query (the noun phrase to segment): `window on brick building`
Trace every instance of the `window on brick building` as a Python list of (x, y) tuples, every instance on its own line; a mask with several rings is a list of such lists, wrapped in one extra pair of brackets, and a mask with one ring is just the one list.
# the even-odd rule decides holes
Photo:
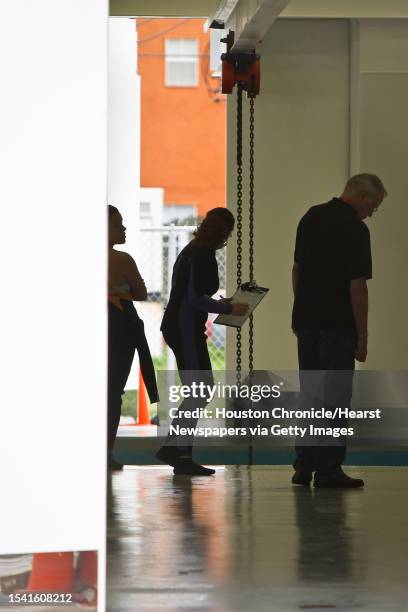
[(165, 85), (173, 87), (194, 87), (199, 85), (199, 74), (198, 55), (199, 47), (197, 39), (183, 39), (165, 39)]

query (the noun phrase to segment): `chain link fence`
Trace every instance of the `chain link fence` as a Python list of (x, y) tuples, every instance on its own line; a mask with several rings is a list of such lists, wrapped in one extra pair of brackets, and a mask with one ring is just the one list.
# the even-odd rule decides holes
[[(175, 261), (179, 253), (193, 237), (194, 226), (183, 226), (171, 225), (167, 226), (140, 228), (138, 236), (137, 253), (137, 264), (146, 284), (148, 292), (148, 300), (137, 304), (138, 313), (144, 321), (146, 334), (154, 361), (156, 369), (177, 369), (173, 353), (165, 344), (159, 328), (170, 293), (172, 272)], [(212, 324), (217, 315), (210, 315), (207, 325), (208, 347), (213, 369), (225, 369), (225, 356), (226, 334), (225, 326)], [(219, 249), (217, 255), (220, 284), (219, 295), (225, 295), (226, 281), (226, 249)]]

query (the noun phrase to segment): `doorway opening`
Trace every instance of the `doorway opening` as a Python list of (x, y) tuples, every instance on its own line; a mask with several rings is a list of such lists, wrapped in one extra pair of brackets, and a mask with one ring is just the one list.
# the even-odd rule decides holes
[[(191, 240), (194, 230), (208, 211), (217, 206), (226, 206), (226, 96), (221, 93), (221, 67), (220, 63), (222, 30), (207, 30), (205, 19), (199, 18), (109, 18), (109, 168), (108, 201), (119, 208), (127, 228), (127, 240), (123, 247), (135, 260), (147, 287), (148, 299), (135, 305), (143, 322), (156, 370), (177, 370), (172, 352), (165, 344), (159, 327), (170, 292), (172, 269), (179, 252)], [(136, 355), (123, 398), (120, 437), (156, 435), (154, 429), (156, 405), (148, 406), (148, 422), (142, 427), (133, 427), (139, 417), (138, 406), (142, 393), (139, 389), (139, 365)], [(214, 325), (211, 314), (207, 325), (208, 345), (213, 369), (225, 369), (226, 327)], [(226, 253), (225, 249), (217, 251), (220, 281), (220, 294), (225, 296), (226, 280)]]

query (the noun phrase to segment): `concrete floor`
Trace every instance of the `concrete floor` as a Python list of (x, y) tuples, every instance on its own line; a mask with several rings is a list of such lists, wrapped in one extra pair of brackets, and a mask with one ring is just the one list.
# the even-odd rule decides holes
[(251, 467), (218, 467), (215, 477), (174, 477), (169, 467), (131, 467), (112, 475), (109, 499), (108, 542), (107, 611), (114, 612), (133, 610), (223, 612), (264, 610), (282, 612), (317, 610), (388, 612), (408, 610), (408, 581), (407, 468), (347, 468), (349, 474), (365, 478), (366, 489), (352, 491), (308, 489), (290, 486), (291, 467)]

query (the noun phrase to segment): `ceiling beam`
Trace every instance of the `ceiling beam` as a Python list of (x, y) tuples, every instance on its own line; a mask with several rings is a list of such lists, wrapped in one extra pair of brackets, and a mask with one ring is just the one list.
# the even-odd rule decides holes
[(210, 17), (208, 22), (210, 28), (225, 29), (225, 25), (229, 20), (239, 1), (240, 0), (220, 0), (219, 5), (217, 9), (214, 14)]
[(113, 17), (202, 17), (207, 18), (215, 12), (220, 2), (219, 0), (110, 0), (109, 5), (109, 14)]
[(408, 18), (408, 4), (407, 0), (306, 0), (291, 0), (288, 6), (282, 13), (282, 17), (307, 18), (403, 18)]
[(255, 2), (252, 0), (239, 0), (224, 23), (224, 29), (233, 30), (235, 34), (235, 41), (232, 47), (232, 51), (237, 52), (249, 52), (254, 51), (259, 43), (277, 18), (286, 7), (290, 0), (259, 0)]

